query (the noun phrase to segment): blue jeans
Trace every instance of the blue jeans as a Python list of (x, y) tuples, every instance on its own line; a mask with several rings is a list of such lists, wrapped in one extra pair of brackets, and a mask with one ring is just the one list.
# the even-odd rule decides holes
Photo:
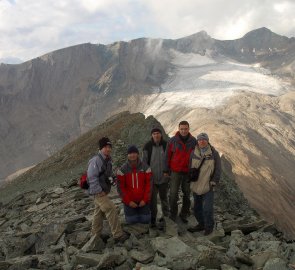
[(213, 207), (214, 196), (214, 192), (212, 190), (202, 195), (198, 195), (195, 193), (193, 193), (194, 201), (194, 214), (196, 219), (201, 226), (204, 226), (205, 229), (209, 230), (214, 228)]
[(125, 219), (128, 224), (132, 224), (139, 223), (146, 224), (150, 223), (151, 219), (150, 207), (149, 204), (146, 205), (142, 207), (133, 208), (128, 206), (125, 203), (124, 206)]

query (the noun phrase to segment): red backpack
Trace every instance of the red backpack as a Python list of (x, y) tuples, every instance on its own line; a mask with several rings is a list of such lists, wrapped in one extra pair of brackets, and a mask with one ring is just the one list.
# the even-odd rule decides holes
[(79, 184), (81, 188), (87, 190), (89, 187), (87, 173), (87, 171), (86, 171), (81, 175), (80, 179)]

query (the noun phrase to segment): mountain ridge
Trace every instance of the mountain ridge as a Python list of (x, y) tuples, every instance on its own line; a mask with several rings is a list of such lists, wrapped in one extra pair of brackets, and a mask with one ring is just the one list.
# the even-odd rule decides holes
[[(294, 217), (294, 205), (290, 205), (291, 200), (285, 195), (295, 190), (291, 176), (294, 172), (294, 168), (288, 166), (288, 171), (283, 168), (280, 158), (263, 148), (268, 147), (290, 162), (294, 157), (294, 97), (295, 51), (294, 40), (274, 35), (265, 28), (250, 34), (243, 39), (231, 41), (217, 41), (203, 32), (190, 37), (176, 40), (148, 39), (143, 38), (126, 42), (118, 42), (108, 45), (99, 45), (85, 44), (57, 51), (19, 65), (0, 65), (0, 72), (0, 172), (0, 179), (17, 170), (37, 163), (55, 153), (66, 144), (115, 113), (125, 110), (153, 115), (162, 123), (167, 133), (172, 134), (180, 120), (186, 119), (190, 121), (194, 136), (200, 131), (207, 131), (219, 149), (225, 152), (229, 149), (227, 156), (232, 165), (236, 180), (251, 203), (270, 220), (275, 217), (283, 227), (294, 232), (295, 228), (290, 228), (289, 220)], [(251, 37), (257, 32), (261, 31), (276, 44), (282, 46), (276, 49), (266, 46), (264, 35), (258, 35), (258, 41)], [(252, 185), (256, 185), (262, 200), (257, 200), (248, 186), (244, 185), (246, 174)], [(263, 195), (264, 189), (279, 193), (280, 202), (278, 207), (271, 196)], [(288, 205), (285, 212), (279, 210), (279, 205)], [(257, 157), (261, 157), (259, 160), (261, 169), (256, 169)], [(228, 134), (229, 140), (223, 140), (224, 134)], [(257, 139), (257, 144), (252, 143), (252, 137)], [(279, 168), (280, 177), (273, 168)], [(261, 44), (255, 50), (253, 44)], [(269, 211), (269, 204), (273, 204)]]

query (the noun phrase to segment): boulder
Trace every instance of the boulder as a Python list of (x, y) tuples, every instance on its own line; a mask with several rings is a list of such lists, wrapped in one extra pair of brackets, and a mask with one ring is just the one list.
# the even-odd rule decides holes
[(264, 268), (263, 266), (263, 270), (288, 270), (290, 269), (287, 265), (285, 261), (280, 258), (273, 258), (271, 259), (270, 259), (266, 262)]

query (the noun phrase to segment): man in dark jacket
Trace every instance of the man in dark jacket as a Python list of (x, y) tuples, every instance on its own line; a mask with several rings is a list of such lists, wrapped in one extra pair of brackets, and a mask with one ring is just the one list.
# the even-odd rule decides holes
[(199, 169), (199, 174), (196, 180), (191, 183), (191, 190), (193, 191), (194, 201), (194, 213), (195, 217), (198, 222), (197, 226), (187, 229), (191, 232), (204, 231), (204, 235), (208, 235), (212, 233), (214, 227), (213, 210), (214, 188), (219, 182), (221, 174), (221, 163), (219, 153), (215, 149), (209, 142), (209, 136), (205, 133), (200, 133), (197, 137), (198, 146), (195, 149), (192, 155), (191, 168)]
[(90, 160), (88, 164), (88, 168), (87, 173), (89, 188), (89, 195), (93, 195), (94, 199), (95, 208), (93, 217), (92, 228), (92, 234), (99, 238), (103, 227), (103, 219), (105, 215), (109, 223), (115, 242), (124, 242), (128, 238), (127, 234), (123, 232), (116, 207), (115, 205), (108, 196), (111, 189), (111, 183), (108, 178), (112, 176), (112, 163), (110, 153), (111, 155), (112, 145), (110, 141), (107, 137), (104, 137), (99, 140), (99, 153)]
[(168, 192), (168, 183), (169, 177), (165, 177), (163, 174), (164, 164), (165, 158), (166, 142), (163, 138), (161, 128), (156, 127), (151, 130), (151, 136), (152, 136), (151, 140), (147, 142), (144, 146), (143, 151), (143, 162), (147, 163), (151, 167), (152, 175), (152, 184), (153, 182), (150, 208), (151, 206), (151, 226), (156, 227), (157, 207), (157, 200), (158, 192), (160, 197), (163, 216), (169, 216), (170, 212), (169, 213)]
[(183, 193), (183, 199), (182, 208), (179, 216), (184, 223), (188, 223), (187, 218), (190, 214), (190, 186), (188, 180), (188, 172), (189, 168), (190, 156), (196, 145), (196, 140), (189, 132), (189, 123), (186, 121), (181, 121), (179, 124), (179, 129), (175, 136), (171, 138), (168, 142), (166, 149), (165, 156), (165, 164), (164, 175), (167, 176), (171, 173), (170, 190), (170, 218), (175, 221), (178, 213), (178, 206), (177, 204), (180, 185)]

